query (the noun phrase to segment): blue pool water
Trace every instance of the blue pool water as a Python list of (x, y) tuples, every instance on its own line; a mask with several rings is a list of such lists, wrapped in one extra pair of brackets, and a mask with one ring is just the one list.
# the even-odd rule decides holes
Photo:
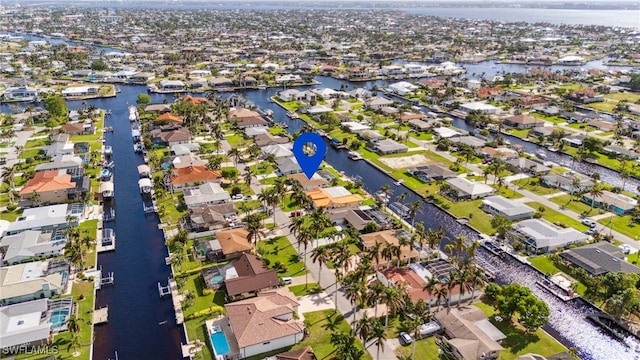
[(216, 332), (210, 335), (211, 342), (215, 352), (215, 356), (220, 356), (228, 354), (230, 350), (227, 340), (226, 336), (225, 336), (224, 332), (220, 331), (221, 332)]
[(57, 310), (52, 312), (50, 319), (51, 328), (58, 328), (63, 326), (69, 314), (69, 310), (68, 309), (65, 309), (61, 310)]

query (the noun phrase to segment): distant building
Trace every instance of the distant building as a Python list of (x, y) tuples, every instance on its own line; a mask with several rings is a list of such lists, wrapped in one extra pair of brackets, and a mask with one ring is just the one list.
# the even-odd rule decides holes
[(607, 190), (603, 190), (601, 195), (597, 197), (592, 196), (589, 192), (582, 195), (582, 201), (595, 207), (604, 209), (613, 212), (618, 215), (623, 216), (632, 213), (638, 205), (638, 201), (637, 200), (622, 194), (617, 194)]
[(456, 177), (457, 173), (451, 170), (443, 164), (437, 163), (436, 164), (424, 165), (414, 167), (407, 169), (408, 173), (413, 176), (424, 182), (430, 182), (436, 180), (441, 180)]
[(534, 209), (524, 204), (499, 196), (491, 196), (483, 199), (481, 207), (484, 211), (494, 215), (501, 215), (512, 221), (530, 218), (534, 215), (535, 211)]
[(594, 183), (592, 180), (584, 176), (573, 173), (564, 173), (562, 174), (550, 174), (543, 176), (541, 181), (545, 185), (550, 187), (559, 188), (567, 192), (572, 194), (578, 192), (582, 192), (587, 191), (593, 187)]
[(492, 187), (481, 182), (470, 181), (464, 178), (454, 177), (445, 181), (450, 187), (449, 195), (453, 197), (457, 200), (471, 200), (485, 197), (494, 193), (495, 189)]
[(590, 236), (580, 232), (572, 228), (562, 228), (541, 219), (527, 219), (513, 225), (513, 229), (508, 234), (509, 238), (521, 240), (526, 248), (532, 253), (537, 254), (544, 254), (558, 249), (565, 248), (571, 245), (586, 242)]

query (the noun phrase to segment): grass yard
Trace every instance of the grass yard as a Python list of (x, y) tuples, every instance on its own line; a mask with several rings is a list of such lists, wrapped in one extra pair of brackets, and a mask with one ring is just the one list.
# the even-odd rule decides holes
[(476, 199), (478, 200), (455, 202), (449, 204), (448, 211), (455, 215), (456, 217), (469, 219), (469, 225), (481, 232), (489, 235), (495, 233), (495, 231), (490, 223), (492, 217), (479, 208), (482, 203), (482, 199)]
[[(597, 221), (607, 227), (612, 227), (616, 231), (621, 233), (631, 238), (636, 240), (640, 239), (640, 225), (633, 223), (630, 215), (622, 216), (615, 215), (612, 217), (610, 216)], [(606, 228), (602, 233), (607, 233)]]
[(25, 144), (24, 149), (28, 149), (37, 148), (45, 146), (49, 143), (49, 138), (47, 137), (43, 137), (45, 138), (41, 138), (33, 140), (28, 140)]
[(640, 95), (634, 93), (626, 92), (619, 92), (615, 93), (606, 94), (603, 96), (607, 99), (619, 101), (622, 100), (626, 100), (631, 103), (635, 103), (636, 101), (640, 100)]
[[(97, 235), (97, 231), (98, 219), (93, 219), (95, 220), (90, 220), (80, 223), (78, 227), (81, 232), (82, 237), (85, 232), (91, 239), (95, 240)], [(87, 254), (85, 257), (85, 266), (88, 268), (95, 268), (96, 264), (95, 244), (91, 244), (91, 246), (87, 250)]]
[(528, 202), (525, 204), (537, 210), (542, 207), (546, 210), (543, 213), (542, 218), (548, 221), (557, 225), (563, 225), (566, 227), (572, 227), (580, 231), (584, 231), (590, 228), (577, 220), (576, 220), (557, 211), (547, 207), (539, 203), (535, 202)]
[(11, 211), (5, 210), (0, 213), (0, 220), (5, 220), (10, 222), (14, 222), (18, 217), (22, 215), (23, 211), (24, 210), (20, 208), (13, 211)]
[(590, 209), (591, 207), (583, 202), (579, 199), (574, 199), (569, 203), (571, 195), (567, 194), (566, 195), (562, 195), (550, 198), (549, 200), (557, 204), (565, 207), (568, 209), (573, 211), (578, 214), (586, 213), (586, 216), (591, 216), (599, 214), (601, 210), (597, 208)]
[[(555, 266), (548, 256), (544, 255), (539, 255), (541, 256), (530, 257), (529, 260), (534, 268), (538, 269), (546, 274), (555, 274), (559, 272), (568, 273), (568, 269), (563, 267), (559, 267)], [(579, 294), (583, 296), (586, 290), (586, 286), (579, 282), (575, 290)]]
[[(518, 192), (514, 189), (510, 189), (505, 186), (502, 186), (499, 190), (500, 191), (496, 191), (496, 194), (505, 197), (505, 198), (516, 199), (524, 197), (523, 195)], [(498, 190), (498, 187), (495, 183), (489, 186), (491, 186)]]
[[(323, 310), (303, 314), (305, 318), (305, 323), (311, 335), (304, 340), (292, 348), (295, 349), (311, 346), (315, 354), (317, 359), (331, 359), (336, 347), (334, 347), (330, 340), (332, 331), (341, 331), (346, 333), (350, 332), (350, 327), (342, 315), (334, 313), (334, 310)], [(371, 356), (366, 352), (361, 360), (372, 360)], [(358, 339), (356, 343), (359, 348), (362, 348), (362, 345)]]
[(561, 191), (557, 189), (545, 186), (539, 183), (538, 180), (531, 178), (527, 178), (525, 179), (515, 180), (511, 183), (521, 188), (528, 190), (536, 194), (541, 195), (547, 195), (556, 193)]
[(526, 333), (524, 329), (501, 322), (496, 322), (493, 318), (496, 312), (491, 305), (481, 302), (474, 305), (478, 307), (488, 316), (491, 323), (507, 336), (500, 344), (506, 349), (500, 353), (499, 360), (512, 360), (522, 355), (529, 353), (534, 353), (544, 356), (548, 356), (567, 350), (566, 348), (541, 329), (536, 330), (534, 333)]
[(295, 296), (301, 296), (318, 293), (319, 292), (323, 290), (318, 286), (318, 283), (309, 283), (307, 287), (305, 284), (303, 284), (290, 286), (288, 287)]
[(188, 336), (190, 342), (191, 341), (198, 339), (203, 342), (205, 346), (196, 358), (203, 360), (213, 360), (213, 350), (210, 344), (210, 340), (205, 327), (205, 321), (210, 318), (206, 317), (201, 317), (193, 319), (184, 321)]
[(35, 157), (39, 155), (42, 151), (41, 149), (33, 148), (31, 149), (26, 149), (21, 151), (19, 157), (21, 159), (35, 158)]
[(280, 261), (283, 265), (284, 271), (279, 272), (278, 275), (282, 277), (304, 275), (306, 271), (304, 262), (299, 259), (297, 249), (292, 245), (286, 237), (281, 236), (270, 239), (259, 241), (257, 247), (259, 252), (269, 263), (269, 267), (273, 268), (276, 261)]
[(195, 295), (195, 298), (192, 305), (188, 307), (183, 306), (184, 313), (185, 317), (197, 312), (216, 306), (222, 307), (224, 304), (224, 293), (221, 291), (212, 292), (209, 294), (205, 294), (205, 285), (203, 280), (199, 273), (185, 277), (184, 286), (181, 287), (181, 291), (187, 290)]
[(160, 208), (159, 212), (161, 220), (164, 223), (177, 224), (182, 217), (186, 214), (186, 210), (180, 204), (179, 196), (175, 194), (172, 195), (168, 193), (162, 200), (158, 199), (158, 207)]
[[(431, 337), (425, 339), (417, 340), (415, 343), (415, 355), (414, 360), (424, 360), (447, 359), (442, 355), (438, 355), (439, 348), (435, 341), (435, 337), (431, 336)], [(401, 346), (396, 349), (395, 354), (401, 356), (410, 358), (412, 353), (413, 345), (407, 346)], [(385, 351), (389, 351), (386, 348)]]
[(565, 123), (566, 119), (561, 118), (557, 116), (546, 116), (543, 114), (533, 112), (528, 114), (531, 116), (537, 118), (556, 124)]

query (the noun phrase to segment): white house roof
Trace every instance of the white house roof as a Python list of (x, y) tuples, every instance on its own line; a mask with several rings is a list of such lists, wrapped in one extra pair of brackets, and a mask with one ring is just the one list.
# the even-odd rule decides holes
[(578, 231), (572, 228), (561, 228), (541, 219), (528, 219), (515, 224), (512, 226), (516, 231), (535, 241), (537, 248), (547, 247), (551, 249), (568, 245), (568, 244), (581, 242), (587, 240), (589, 236)]
[(454, 177), (446, 180), (449, 185), (458, 191), (459, 194), (474, 196), (479, 196), (492, 193), (496, 190), (490, 186), (483, 183), (479, 182), (470, 181), (464, 178)]
[(439, 137), (445, 138), (449, 138), (454, 136), (461, 135), (461, 133), (457, 131), (450, 128), (442, 127), (437, 128), (433, 129), (434, 133), (435, 131)]
[(59, 204), (55, 205), (45, 206), (27, 209), (24, 210), (23, 214), (10, 224), (7, 230), (8, 233), (15, 233), (21, 231), (37, 228), (59, 225), (67, 222), (66, 217), (68, 214), (68, 204)]
[(221, 187), (219, 183), (206, 183), (197, 187), (187, 188), (183, 190), (183, 194), (185, 203), (188, 207), (198, 204), (218, 202), (226, 202), (230, 201), (230, 196), (228, 192)]
[(346, 127), (348, 128), (350, 132), (358, 132), (370, 129), (371, 128), (369, 125), (360, 123), (358, 122), (348, 121), (350, 122), (345, 122), (341, 123), (341, 126)]
[(48, 318), (42, 318), (42, 313), (47, 311), (48, 303), (48, 299), (41, 299), (32, 301), (0, 307), (0, 342), (3, 347), (13, 346), (45, 339), (49, 338), (50, 326)]
[(66, 243), (66, 237), (53, 235), (50, 233), (43, 233), (40, 231), (28, 230), (18, 234), (5, 236), (0, 242), (0, 247), (5, 247), (4, 261), (11, 263), (20, 259), (33, 257), (38, 254), (54, 252), (55, 253), (63, 250)]
[(277, 158), (284, 157), (288, 157), (293, 156), (293, 152), (291, 150), (291, 144), (275, 144), (273, 145), (269, 145), (262, 148), (263, 153), (266, 155), (273, 155)]
[(533, 213), (535, 210), (527, 205), (510, 200), (501, 196), (491, 196), (484, 199), (483, 203), (488, 205), (495, 209), (501, 213), (507, 216), (516, 216), (529, 213)]
[(471, 102), (463, 104), (460, 106), (468, 111), (494, 111), (498, 108), (494, 106), (483, 102)]
[(0, 299), (4, 300), (36, 293), (42, 289), (44, 284), (48, 284), (51, 289), (57, 288), (62, 290), (65, 280), (63, 274), (59, 272), (49, 274), (47, 271), (49, 266), (49, 262), (43, 261), (33, 262), (4, 267), (0, 268)]

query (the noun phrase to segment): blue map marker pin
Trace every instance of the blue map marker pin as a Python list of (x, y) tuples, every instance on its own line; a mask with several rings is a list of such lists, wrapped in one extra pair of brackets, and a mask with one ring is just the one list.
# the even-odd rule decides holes
[(307, 178), (310, 179), (314, 175), (325, 156), (326, 152), (326, 145), (323, 139), (315, 133), (307, 132), (299, 135), (293, 145), (293, 152), (295, 157)]

